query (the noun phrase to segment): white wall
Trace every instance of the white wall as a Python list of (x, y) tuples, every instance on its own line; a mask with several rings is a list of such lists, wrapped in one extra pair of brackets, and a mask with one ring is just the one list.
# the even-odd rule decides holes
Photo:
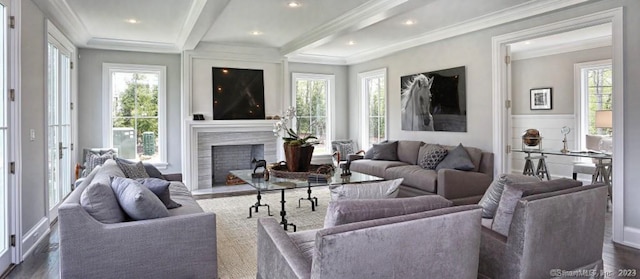
[[(22, 199), (21, 203), (22, 211), (22, 231), (24, 235), (40, 222), (42, 218), (46, 218), (48, 211), (46, 207), (46, 165), (47, 159), (46, 154), (46, 130), (45, 105), (46, 95), (45, 90), (46, 74), (46, 21), (43, 14), (32, 1), (22, 1), (22, 16), (18, 18), (21, 26), (21, 73), (22, 77), (20, 94), (22, 107), (20, 116), (22, 125), (21, 135), (22, 141), (22, 166), (18, 166), (22, 171)], [(30, 140), (30, 129), (35, 131), (35, 141)], [(25, 251), (30, 247), (24, 247)]]
[[(610, 46), (592, 49), (572, 52), (520, 60), (512, 60), (512, 114), (516, 115), (525, 114), (536, 115), (545, 114), (574, 114), (574, 64), (579, 63), (607, 59), (611, 59), (612, 55), (612, 50)], [(552, 87), (552, 110), (530, 110), (530, 88)]]
[[(624, 127), (617, 127), (624, 130), (623, 148), (624, 152), (624, 177), (613, 178), (623, 180), (623, 190), (619, 193), (624, 195), (624, 240), (629, 244), (640, 247), (640, 208), (636, 201), (640, 199), (640, 173), (636, 170), (640, 162), (640, 146), (635, 143), (640, 136), (640, 122), (634, 120), (640, 119), (640, 94), (636, 94), (640, 86), (640, 79), (636, 78), (640, 70), (640, 36), (636, 35), (636, 27), (640, 25), (640, 1), (632, 0), (612, 0), (608, 1), (596, 1), (540, 16), (514, 22), (417, 47), (371, 61), (354, 65), (349, 67), (349, 79), (350, 103), (357, 103), (359, 97), (356, 91), (357, 73), (384, 67), (388, 67), (389, 101), (389, 131), (391, 139), (419, 139), (424, 141), (451, 144), (461, 142), (466, 145), (476, 146), (489, 151), (499, 152), (492, 149), (493, 134), (492, 127), (492, 78), (491, 74), (492, 64), (491, 37), (572, 18), (620, 7), (624, 7), (624, 62)], [(399, 79), (402, 75), (449, 68), (458, 66), (466, 66), (467, 75), (468, 133), (434, 132), (420, 132), (400, 131), (400, 88)], [(350, 138), (357, 138), (358, 132), (357, 110), (350, 110)]]
[[(180, 54), (147, 53), (141, 52), (117, 51), (90, 49), (80, 48), (79, 53), (78, 66), (79, 72), (78, 113), (79, 117), (78, 124), (79, 141), (77, 145), (79, 149), (97, 147), (103, 147), (103, 137), (102, 118), (103, 108), (102, 67), (103, 63), (141, 64), (166, 66), (167, 96), (166, 102), (167, 124), (167, 160), (169, 164), (166, 170), (162, 170), (163, 173), (181, 173), (181, 116), (180, 97), (181, 75)], [(82, 156), (82, 152), (78, 152), (78, 156)], [(78, 158), (81, 163), (82, 158)]]

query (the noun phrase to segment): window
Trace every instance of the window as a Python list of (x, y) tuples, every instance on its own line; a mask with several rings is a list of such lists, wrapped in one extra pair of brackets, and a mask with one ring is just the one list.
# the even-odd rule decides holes
[(293, 73), (292, 77), (294, 105), (296, 109), (296, 126), (299, 136), (315, 135), (321, 143), (314, 148), (314, 155), (327, 154), (331, 153), (330, 141), (332, 140), (333, 133), (332, 100), (333, 100), (335, 77), (331, 75), (313, 74)]
[(132, 65), (126, 64), (105, 64), (103, 66), (105, 102), (108, 106), (104, 119), (105, 136), (105, 145), (118, 149), (118, 156), (127, 159), (151, 162), (160, 167), (166, 167), (165, 108), (164, 110), (166, 68), (162, 66)]
[(585, 149), (585, 144), (584, 139), (586, 134), (595, 135), (611, 135), (611, 128), (598, 127), (596, 124), (596, 111), (606, 111), (612, 109), (612, 73), (611, 60), (598, 61), (576, 64), (576, 75), (578, 75), (579, 91), (580, 108), (577, 110), (579, 122), (578, 131), (577, 135), (580, 137), (580, 148)]
[(387, 135), (386, 98), (386, 69), (377, 70), (359, 74), (361, 97), (362, 101), (361, 118), (361, 147), (366, 150), (371, 147), (373, 143), (377, 143), (385, 140)]

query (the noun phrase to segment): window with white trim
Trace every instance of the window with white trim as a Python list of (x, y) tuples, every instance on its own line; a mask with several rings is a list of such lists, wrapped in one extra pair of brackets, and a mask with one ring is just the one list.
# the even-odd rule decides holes
[(166, 167), (166, 135), (165, 131), (166, 115), (165, 103), (166, 91), (166, 66), (122, 64), (116, 64), (104, 63), (103, 68), (103, 75), (105, 103), (108, 107), (105, 111), (104, 119), (105, 139), (104, 145), (118, 149), (118, 157), (127, 159), (151, 162), (160, 167)]
[(361, 100), (361, 115), (360, 120), (361, 134), (361, 148), (366, 150), (374, 144), (387, 139), (387, 116), (386, 109), (387, 105), (386, 90), (386, 68), (358, 74), (360, 82)]
[(596, 124), (596, 112), (601, 111), (608, 111), (612, 110), (612, 67), (611, 60), (598, 61), (582, 63), (575, 65), (578, 71), (580, 85), (579, 89), (580, 99), (580, 104), (579, 117), (580, 121), (579, 125), (580, 149), (586, 149), (584, 140), (587, 134), (592, 135), (611, 135), (612, 129), (599, 127)]
[(335, 76), (322, 74), (294, 73), (292, 75), (293, 105), (296, 109), (296, 119), (295, 124), (297, 133), (302, 137), (313, 135), (317, 137), (320, 144), (316, 145), (314, 151), (314, 155), (325, 155), (331, 153), (331, 141), (333, 138), (333, 107), (332, 102), (335, 89)]

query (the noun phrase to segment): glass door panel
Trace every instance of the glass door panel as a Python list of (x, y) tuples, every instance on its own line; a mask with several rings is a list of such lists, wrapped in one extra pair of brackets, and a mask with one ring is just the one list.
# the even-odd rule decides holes
[(11, 206), (10, 191), (11, 181), (9, 175), (9, 143), (9, 115), (10, 108), (7, 82), (8, 78), (7, 47), (8, 43), (7, 30), (7, 2), (4, 0), (0, 0), (0, 27), (0, 65), (0, 275), (12, 264), (11, 254), (12, 250), (9, 242), (11, 230), (10, 229), (10, 218)]

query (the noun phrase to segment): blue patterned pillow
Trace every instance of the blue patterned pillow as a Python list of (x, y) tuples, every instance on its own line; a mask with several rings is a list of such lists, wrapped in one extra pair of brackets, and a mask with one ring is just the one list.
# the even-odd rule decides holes
[(423, 147), (425, 148), (424, 155), (420, 158), (419, 163), (420, 166), (425, 169), (436, 169), (437, 165), (446, 157), (448, 153), (447, 149), (437, 144), (430, 144)]

